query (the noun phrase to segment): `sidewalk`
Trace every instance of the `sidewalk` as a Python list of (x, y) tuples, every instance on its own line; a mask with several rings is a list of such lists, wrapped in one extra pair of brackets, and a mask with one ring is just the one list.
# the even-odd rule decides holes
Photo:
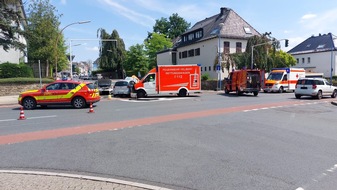
[(137, 183), (121, 180), (89, 176), (79, 175), (66, 174), (62, 173), (40, 172), (8, 170), (0, 170), (0, 190), (25, 190), (29, 189), (40, 190), (54, 190), (58, 189), (67, 190), (81, 189), (82, 190), (91, 190), (95, 189), (106, 190), (171, 190), (165, 188)]
[(10, 96), (0, 96), (0, 105), (13, 105), (17, 104), (19, 107), (18, 100), (18, 95), (14, 95)]

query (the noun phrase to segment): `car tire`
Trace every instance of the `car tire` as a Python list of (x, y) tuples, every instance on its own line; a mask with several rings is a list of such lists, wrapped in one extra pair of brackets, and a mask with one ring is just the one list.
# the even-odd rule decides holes
[(145, 96), (145, 92), (142, 90), (138, 90), (137, 93), (137, 98), (144, 98)]
[(37, 105), (36, 100), (34, 98), (30, 97), (27, 97), (23, 99), (22, 104), (24, 108), (24, 109), (31, 110), (35, 109)]
[(84, 98), (80, 97), (75, 97), (72, 101), (72, 106), (77, 109), (84, 108), (86, 106), (86, 102)]
[(337, 94), (337, 90), (334, 90), (331, 96), (331, 98), (336, 98)]
[(278, 91), (279, 93), (283, 93), (284, 90), (282, 86), (281, 86)]
[(229, 94), (229, 90), (225, 87), (225, 94)]
[(253, 92), (254, 97), (255, 96), (259, 95), (258, 94), (257, 90), (256, 92)]
[(316, 98), (320, 100), (321, 98), (322, 100), (322, 91), (318, 91), (317, 96), (316, 94)]
[(302, 98), (301, 97), (301, 95), (297, 94), (295, 94), (295, 97), (298, 99)]
[(186, 97), (187, 93), (186, 89), (181, 89), (178, 94), (179, 97)]

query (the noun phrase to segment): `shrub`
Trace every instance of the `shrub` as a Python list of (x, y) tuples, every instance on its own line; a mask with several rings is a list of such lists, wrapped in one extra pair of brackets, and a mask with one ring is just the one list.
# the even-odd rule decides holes
[(7, 62), (6, 63), (0, 64), (0, 78), (9, 78), (26, 77), (33, 77), (33, 72), (31, 68), (25, 64), (24, 63), (16, 64), (11, 63)]
[(201, 78), (202, 81), (206, 81), (210, 79), (208, 78), (210, 78), (208, 73), (206, 73), (202, 75)]

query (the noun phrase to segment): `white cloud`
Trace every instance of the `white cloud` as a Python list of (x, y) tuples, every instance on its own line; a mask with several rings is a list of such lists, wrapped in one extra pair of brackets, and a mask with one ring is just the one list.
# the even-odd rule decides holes
[(301, 19), (304, 20), (312, 19), (317, 17), (317, 15), (313, 14), (305, 14), (307, 15), (303, 15)]
[(335, 27), (337, 24), (337, 8), (335, 9), (328, 10), (314, 16), (313, 15), (315, 14), (309, 15), (305, 15), (301, 18), (301, 22), (300, 22), (307, 32), (310, 32), (311, 34), (326, 33), (333, 32), (331, 33), (336, 33), (337, 31), (336, 27)]
[(98, 52), (99, 52), (99, 47), (95, 46), (93, 47), (86, 47), (85, 49), (89, 51)]
[[(146, 27), (152, 28), (153, 24), (155, 23), (155, 19), (150, 16), (146, 15), (147, 14), (142, 14), (126, 7), (112, 0), (101, 0), (99, 1), (105, 5), (110, 7), (112, 12), (115, 13), (116, 13), (124, 17), (125, 17), (135, 23), (140, 24)], [(129, 1), (128, 4), (130, 4)]]

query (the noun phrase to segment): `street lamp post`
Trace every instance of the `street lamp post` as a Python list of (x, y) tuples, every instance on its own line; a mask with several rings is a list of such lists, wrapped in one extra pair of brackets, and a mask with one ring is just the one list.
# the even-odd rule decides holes
[(55, 62), (55, 77), (57, 80), (57, 69), (58, 55), (57, 46), (59, 39), (62, 34), (63, 31), (68, 27), (72, 25), (79, 24), (83, 24), (91, 22), (90, 20), (88, 21), (82, 21), (71, 23), (67, 25), (61, 29), (57, 36), (55, 46), (55, 50), (53, 51), (56, 51)]
[(72, 45), (71, 42), (73, 40), (69, 40), (69, 54), (70, 68), (70, 78), (73, 79), (73, 75), (72, 62), (73, 60), (72, 51), (71, 47), (74, 46), (78, 46), (83, 44), (78, 44)]
[(221, 35), (220, 37), (222, 28), (224, 25), (224, 23), (220, 23), (219, 25), (218, 38), (218, 65), (219, 69), (218, 72), (218, 76), (219, 90), (221, 90), (221, 50), (220, 52), (221, 44)]

